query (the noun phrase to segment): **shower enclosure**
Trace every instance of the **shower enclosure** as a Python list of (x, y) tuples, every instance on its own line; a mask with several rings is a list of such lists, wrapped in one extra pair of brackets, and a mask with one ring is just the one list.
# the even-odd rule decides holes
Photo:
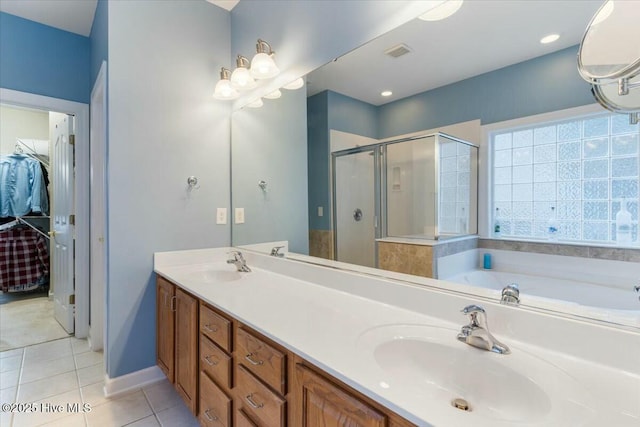
[(377, 267), (375, 239), (387, 237), (434, 240), (477, 233), (477, 169), (478, 147), (472, 143), (441, 133), (402, 139), (339, 151), (332, 153), (332, 166), (334, 250), (336, 260), (366, 266)]

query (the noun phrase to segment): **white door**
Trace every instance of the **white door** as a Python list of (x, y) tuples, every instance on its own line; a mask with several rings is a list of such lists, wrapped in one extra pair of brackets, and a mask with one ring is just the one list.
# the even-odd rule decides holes
[(52, 270), (53, 278), (54, 306), (54, 314), (56, 319), (69, 334), (74, 333), (74, 316), (75, 312), (74, 295), (74, 229), (72, 217), (74, 206), (74, 167), (73, 146), (70, 140), (73, 133), (73, 116), (59, 114), (59, 119), (55, 122), (53, 132), (54, 149), (53, 168), (52, 223), (53, 227), (51, 245), (53, 264)]
[(106, 63), (103, 63), (91, 95), (90, 122), (90, 210), (90, 323), (89, 341), (92, 351), (98, 351), (104, 348), (103, 318), (104, 314), (104, 293), (106, 278), (105, 223), (106, 199), (105, 161), (106, 157), (106, 108), (105, 85)]

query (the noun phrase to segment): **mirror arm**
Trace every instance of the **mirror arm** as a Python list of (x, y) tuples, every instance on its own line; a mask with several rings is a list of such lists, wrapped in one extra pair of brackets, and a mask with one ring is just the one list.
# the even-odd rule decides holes
[(621, 96), (629, 94), (629, 90), (635, 88), (640, 87), (640, 82), (634, 83), (629, 84), (629, 79), (630, 78), (626, 77), (618, 80), (618, 94)]

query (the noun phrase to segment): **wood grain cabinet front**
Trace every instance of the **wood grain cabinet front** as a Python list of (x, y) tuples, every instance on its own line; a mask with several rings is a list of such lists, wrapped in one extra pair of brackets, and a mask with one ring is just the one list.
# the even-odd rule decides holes
[(242, 365), (237, 365), (237, 379), (235, 389), (235, 393), (238, 410), (244, 411), (258, 425), (262, 427), (286, 427), (286, 400), (268, 388)]
[(236, 332), (237, 342), (236, 358), (237, 363), (242, 365), (271, 387), (282, 395), (286, 395), (286, 353), (277, 349), (253, 333), (239, 327)]
[(200, 303), (200, 332), (205, 335), (224, 350), (230, 353), (232, 350), (231, 342), (232, 332), (232, 322), (203, 303)]
[(175, 322), (174, 308), (175, 300), (175, 285), (158, 275), (156, 290), (156, 332), (157, 340), (156, 344), (157, 356), (157, 364), (167, 377), (170, 382), (174, 383), (174, 368), (175, 338), (174, 334)]
[(200, 409), (198, 419), (202, 427), (232, 427), (232, 401), (205, 373), (201, 371), (200, 376), (199, 394), (200, 398)]
[(208, 375), (219, 385), (227, 390), (231, 389), (232, 358), (226, 353), (219, 348), (208, 338), (204, 334), (200, 334), (200, 369)]
[(388, 419), (386, 415), (367, 404), (303, 365), (296, 365), (296, 382), (299, 388), (296, 390), (299, 408), (298, 415), (299, 419), (295, 420), (295, 425), (302, 427), (388, 427)]
[(178, 288), (175, 294), (176, 319), (175, 328), (175, 379), (174, 386), (185, 402), (193, 414), (197, 414), (198, 365), (198, 300), (194, 297)]

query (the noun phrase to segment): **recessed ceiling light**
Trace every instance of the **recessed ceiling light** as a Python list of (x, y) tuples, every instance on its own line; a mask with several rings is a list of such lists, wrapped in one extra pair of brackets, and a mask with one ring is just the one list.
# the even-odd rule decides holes
[(419, 19), (427, 21), (437, 21), (445, 19), (457, 12), (460, 8), (462, 6), (463, 0), (447, 0), (434, 8), (419, 16)]
[(559, 34), (550, 34), (540, 39), (540, 43), (545, 44), (551, 43), (556, 41), (560, 38)]
[(382, 92), (381, 91), (381, 96), (386, 97), (388, 97), (392, 95), (392, 91), (387, 90)]

